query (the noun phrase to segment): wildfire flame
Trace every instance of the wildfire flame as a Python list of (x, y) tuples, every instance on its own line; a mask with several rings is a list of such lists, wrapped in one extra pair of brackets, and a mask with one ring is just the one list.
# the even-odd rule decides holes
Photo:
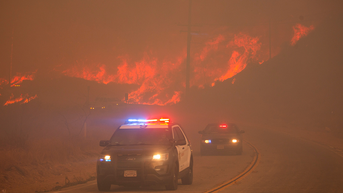
[(30, 80), (31, 82), (34, 78), (35, 74), (37, 71), (31, 73), (27, 73), (26, 75), (20, 75), (20, 73), (16, 73), (18, 74), (12, 78), (11, 81), (11, 87), (12, 87), (21, 83), (25, 80)]
[(205, 46), (200, 54), (195, 54), (195, 60), (197, 60), (204, 61), (204, 60), (210, 51), (214, 51), (218, 50), (219, 43), (220, 43), (225, 40), (225, 37), (223, 35), (219, 35), (216, 39), (208, 41), (209, 42), (206, 42)]
[[(164, 105), (172, 103), (176, 103), (180, 101), (180, 96), (181, 92), (177, 91), (172, 91), (171, 87), (178, 87), (178, 85), (174, 84), (172, 80), (175, 73), (179, 71), (180, 66), (183, 62), (186, 56), (184, 53), (183, 56), (177, 58), (174, 62), (163, 60), (161, 61), (154, 57), (150, 57), (147, 52), (141, 61), (129, 63), (126, 57), (118, 57), (122, 62), (117, 68), (117, 73), (113, 75), (106, 74), (106, 66), (101, 64), (95, 66), (96, 71), (89, 67), (83, 68), (80, 73), (80, 65), (74, 66), (74, 68), (63, 71), (64, 75), (95, 81), (106, 84), (113, 82), (121, 84), (134, 84), (141, 85), (139, 89), (130, 93), (129, 92), (129, 97), (133, 103), (148, 104)], [(147, 99), (146, 97), (147, 93), (151, 95)], [(149, 102), (142, 102), (147, 100)]]
[[(2, 85), (8, 85), (8, 83), (10, 87), (20, 87), (20, 85), (23, 81), (28, 80), (32, 81), (34, 78), (35, 74), (37, 71), (33, 72), (25, 73), (26, 74), (22, 75), (19, 73), (18, 73), (11, 79), (10, 83), (10, 85), (8, 80), (1, 78), (0, 79), (0, 89), (3, 89)], [(16, 103), (24, 104), (29, 102), (34, 99), (37, 98), (37, 95), (33, 96), (31, 96), (28, 94), (21, 94), (20, 97), (15, 98), (13, 93), (11, 93), (10, 99), (6, 101), (4, 105), (5, 106)], [(1, 97), (3, 95), (1, 94), (0, 94)]]
[[(184, 51), (172, 61), (152, 56), (151, 52), (146, 52), (140, 61), (131, 62), (127, 55), (118, 57), (121, 62), (115, 69), (111, 69), (104, 64), (86, 64), (79, 62), (71, 68), (61, 71), (66, 76), (76, 77), (105, 84), (112, 82), (120, 84), (135, 84), (140, 86), (138, 89), (129, 93), (130, 102), (139, 104), (160, 105), (172, 104), (180, 101), (180, 96), (185, 88), (184, 77), (184, 73), (186, 53)], [(206, 41), (201, 49), (193, 51), (191, 65), (192, 72), (191, 81), (191, 86), (195, 86), (199, 88), (205, 88), (206, 85), (210, 86), (214, 86), (217, 81), (224, 81), (233, 77), (245, 69), (248, 63), (252, 63), (261, 64), (269, 59), (268, 52), (261, 48), (268, 48), (262, 46), (261, 37), (251, 36), (243, 32), (235, 34), (220, 34), (211, 39)], [(300, 24), (297, 24), (293, 27), (294, 35), (291, 41), (293, 46), (302, 37), (306, 36), (314, 27), (306, 27)], [(235, 78), (230, 82), (234, 84), (236, 80)], [(112, 71), (116, 73), (108, 73)], [(280, 49), (279, 47), (274, 49)]]
[(304, 26), (300, 24), (295, 24), (297, 25), (293, 26), (294, 35), (291, 41), (291, 45), (295, 45), (300, 38), (306, 36), (307, 36), (310, 31), (314, 30), (314, 26), (312, 25), (309, 27)]
[(247, 64), (248, 59), (254, 59), (258, 50), (260, 50), (261, 45), (262, 44), (258, 42), (260, 38), (254, 38), (249, 36), (245, 34), (239, 33), (241, 34), (235, 35), (235, 38), (231, 44), (233, 44), (239, 47), (243, 47), (244, 49), (244, 53), (240, 54), (238, 51), (234, 51), (229, 61), (228, 62), (228, 69), (226, 73), (220, 77), (214, 80), (216, 80), (223, 81), (234, 76), (243, 70), (244, 70)]
[(14, 97), (13, 93), (8, 101), (5, 101), (7, 102), (3, 105), (6, 106), (10, 104), (18, 103), (20, 102), (22, 104), (28, 103), (30, 101), (38, 97), (36, 96), (38, 95), (32, 96), (31, 97), (27, 94), (23, 95), (20, 95), (20, 97), (14, 98)]

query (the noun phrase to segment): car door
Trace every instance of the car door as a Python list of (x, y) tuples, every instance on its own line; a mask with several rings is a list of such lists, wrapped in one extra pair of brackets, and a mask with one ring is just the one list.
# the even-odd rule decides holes
[(183, 133), (180, 129), (179, 126), (173, 126), (173, 131), (174, 139), (182, 144), (176, 145), (177, 152), (178, 150), (179, 172), (183, 171), (185, 168), (189, 167), (189, 163), (187, 163), (188, 159), (187, 156), (189, 156), (187, 152), (189, 149), (188, 143)]
[(180, 134), (181, 134), (183, 139), (186, 141), (186, 145), (184, 147), (184, 168), (182, 169), (185, 169), (189, 167), (190, 165), (191, 149), (190, 141), (188, 139), (184, 131), (179, 127)]

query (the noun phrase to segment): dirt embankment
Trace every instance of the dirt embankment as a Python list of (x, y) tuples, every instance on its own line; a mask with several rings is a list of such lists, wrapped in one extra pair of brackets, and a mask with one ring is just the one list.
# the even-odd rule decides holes
[(48, 191), (54, 189), (58, 189), (64, 186), (68, 186), (79, 183), (82, 183), (95, 178), (95, 164), (99, 151), (95, 148), (89, 144), (95, 144), (89, 140), (80, 140), (71, 142), (65, 141), (58, 141), (52, 139), (48, 140), (44, 140), (32, 142), (26, 149), (18, 148), (5, 148), (0, 150), (1, 156), (0, 161), (1, 165), (0, 168), (1, 172), (0, 181), (0, 189), (7, 193), (14, 192), (27, 192), (27, 193)]
[[(12, 193), (23, 192), (31, 193), (34, 192), (42, 192), (84, 182), (90, 179), (94, 179), (96, 174), (96, 160), (101, 150), (99, 143), (99, 139), (107, 139), (112, 130), (108, 129), (108, 133), (105, 128), (99, 128), (91, 125), (92, 121), (91, 116), (86, 116), (79, 110), (63, 108), (57, 109), (50, 109), (29, 104), (26, 106), (14, 106), (7, 108), (3, 108), (0, 114), (1, 127), (0, 132), (0, 192)], [(86, 121), (87, 125), (82, 124)]]

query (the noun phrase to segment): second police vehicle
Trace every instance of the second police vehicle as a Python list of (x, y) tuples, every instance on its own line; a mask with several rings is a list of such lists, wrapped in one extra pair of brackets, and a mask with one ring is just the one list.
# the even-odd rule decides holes
[(213, 153), (227, 153), (229, 154), (234, 153), (241, 156), (243, 149), (243, 139), (241, 134), (245, 132), (243, 130), (239, 130), (236, 124), (231, 123), (229, 124), (224, 124), (212, 123), (207, 125), (205, 129), (199, 132), (202, 136), (201, 135), (200, 147), (201, 155), (207, 155)]
[(97, 186), (100, 191), (106, 191), (110, 190), (112, 184), (119, 185), (141, 185), (160, 184), (165, 185), (166, 190), (176, 190), (178, 187), (178, 179), (181, 179), (182, 184), (189, 185), (193, 183), (193, 157), (190, 143), (184, 131), (180, 125), (176, 123), (172, 123), (168, 118), (162, 118), (158, 119), (130, 119), (123, 125), (116, 129), (110, 140), (104, 140), (100, 141), (100, 146), (104, 147), (101, 153), (101, 157), (97, 160)]

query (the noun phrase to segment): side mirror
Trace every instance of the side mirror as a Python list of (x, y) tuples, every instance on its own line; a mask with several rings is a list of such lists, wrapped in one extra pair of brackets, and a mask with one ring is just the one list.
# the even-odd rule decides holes
[(241, 133), (245, 133), (245, 131), (243, 130), (238, 131)]
[(198, 131), (199, 134), (203, 134), (203, 131)]
[(111, 141), (107, 140), (101, 140), (99, 144), (101, 147), (104, 147), (110, 144), (108, 143)]

